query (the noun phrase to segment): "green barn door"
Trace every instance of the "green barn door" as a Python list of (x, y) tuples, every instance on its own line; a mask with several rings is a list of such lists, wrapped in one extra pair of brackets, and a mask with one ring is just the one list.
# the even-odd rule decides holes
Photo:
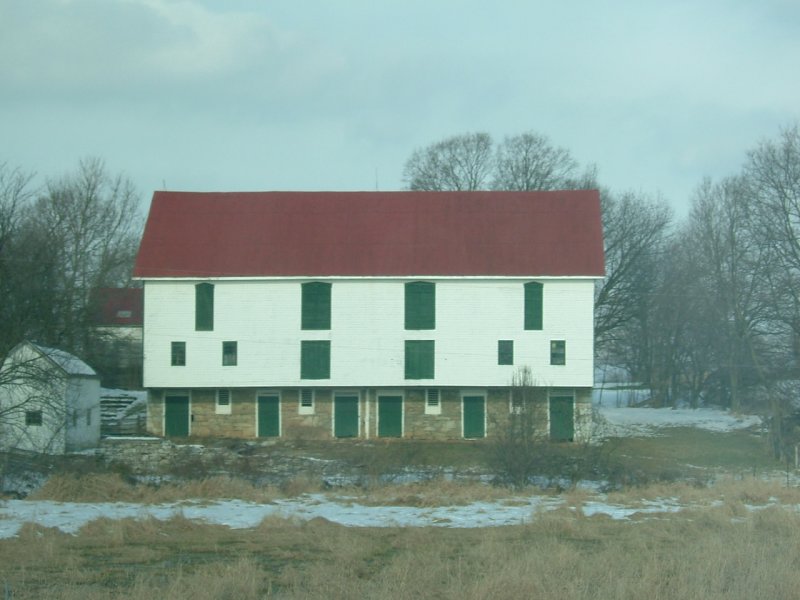
[(258, 394), (258, 437), (278, 437), (280, 434), (280, 407), (279, 396), (275, 394)]
[(189, 397), (186, 395), (166, 395), (164, 402), (164, 435), (170, 437), (188, 437), (189, 433)]
[(378, 401), (378, 437), (402, 437), (402, 396), (379, 396)]
[(485, 398), (482, 396), (463, 396), (463, 434), (464, 438), (481, 438), (485, 437)]
[(574, 401), (572, 396), (558, 397), (550, 397), (549, 403), (550, 411), (550, 437), (552, 441), (573, 441), (574, 437)]
[(334, 398), (334, 436), (338, 438), (354, 437), (358, 436), (358, 395), (336, 395)]

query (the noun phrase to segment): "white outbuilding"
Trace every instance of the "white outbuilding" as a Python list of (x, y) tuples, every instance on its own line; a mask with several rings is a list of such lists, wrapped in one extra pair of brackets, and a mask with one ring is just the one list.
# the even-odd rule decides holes
[(82, 360), (65, 351), (47, 347), (25, 340), (16, 346), (8, 355), (0, 371), (0, 446), (5, 449), (11, 448), (53, 454), (61, 454), (96, 447), (100, 438), (100, 376)]

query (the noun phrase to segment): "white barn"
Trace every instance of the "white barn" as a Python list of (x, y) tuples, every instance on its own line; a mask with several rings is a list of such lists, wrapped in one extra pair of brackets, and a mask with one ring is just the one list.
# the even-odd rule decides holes
[(581, 419), (589, 412), (593, 375), (593, 302), (595, 281), (603, 276), (603, 247), (597, 191), (558, 192), (214, 193), (155, 192), (133, 276), (144, 282), (144, 386), (149, 390), (148, 429), (155, 434), (182, 436), (229, 436), (398, 437), (436, 439), (489, 437), (513, 408), (509, 385), (521, 366), (529, 369), (537, 390), (542, 434), (558, 440), (581, 436)]
[(1, 447), (53, 454), (61, 454), (96, 447), (100, 438), (100, 379), (96, 372), (84, 362), (70, 353), (26, 341), (16, 346), (9, 354), (0, 371), (0, 443)]

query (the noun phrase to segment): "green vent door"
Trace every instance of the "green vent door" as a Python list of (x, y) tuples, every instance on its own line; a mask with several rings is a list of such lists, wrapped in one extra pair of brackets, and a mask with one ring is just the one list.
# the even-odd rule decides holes
[(564, 397), (551, 397), (549, 402), (550, 412), (550, 439), (553, 441), (574, 441), (574, 402), (573, 397), (569, 396)]
[(379, 396), (378, 401), (378, 433), (379, 437), (402, 437), (402, 396)]
[(463, 434), (464, 438), (481, 438), (485, 437), (485, 398), (482, 396), (463, 396)]
[(338, 438), (357, 437), (359, 429), (358, 426), (358, 395), (336, 395), (334, 399), (334, 436)]
[(164, 402), (164, 434), (168, 437), (188, 437), (189, 433), (189, 421), (190, 417), (189, 408), (189, 397), (186, 395), (166, 395)]
[(258, 397), (258, 437), (278, 437), (280, 434), (280, 404), (278, 395), (274, 394), (260, 394)]

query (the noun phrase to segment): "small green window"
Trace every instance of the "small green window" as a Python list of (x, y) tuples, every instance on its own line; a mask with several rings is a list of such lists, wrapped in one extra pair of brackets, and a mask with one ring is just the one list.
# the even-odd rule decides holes
[(196, 322), (195, 327), (197, 331), (213, 331), (214, 327), (214, 285), (209, 283), (200, 283), (195, 286), (195, 316)]
[(301, 327), (304, 330), (329, 330), (331, 327), (331, 292), (332, 284), (323, 282), (309, 282), (302, 284), (302, 304)]
[(514, 361), (513, 352), (514, 354), (513, 340), (498, 340), (498, 365), (513, 365)]
[(524, 330), (543, 330), (543, 284), (536, 282), (529, 282), (524, 285)]
[(238, 343), (235, 341), (222, 341), (222, 366), (236, 366), (238, 362)]
[(552, 340), (550, 343), (550, 365), (566, 365), (566, 355), (565, 340)]
[(178, 341), (173, 341), (171, 344), (171, 366), (186, 366), (186, 342)]
[(330, 341), (318, 340), (301, 341), (301, 379), (330, 379)]
[(435, 329), (435, 284), (428, 282), (410, 282), (405, 284), (405, 329), (410, 330), (430, 330)]
[(405, 379), (434, 379), (434, 347), (435, 342), (432, 340), (407, 340), (405, 343)]
[(25, 412), (25, 426), (41, 426), (43, 422), (42, 417), (42, 410), (30, 410)]

